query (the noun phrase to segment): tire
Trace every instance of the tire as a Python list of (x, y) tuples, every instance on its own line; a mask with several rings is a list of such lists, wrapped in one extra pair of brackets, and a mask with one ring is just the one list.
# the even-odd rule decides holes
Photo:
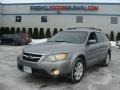
[(106, 59), (102, 62), (102, 66), (108, 66), (111, 60), (111, 57), (109, 53), (106, 55)]
[(84, 61), (80, 58), (79, 58), (76, 63), (75, 63), (71, 72), (71, 78), (70, 78), (72, 81), (72, 83), (76, 83), (80, 82), (84, 74), (85, 70), (85, 66), (82, 61)]

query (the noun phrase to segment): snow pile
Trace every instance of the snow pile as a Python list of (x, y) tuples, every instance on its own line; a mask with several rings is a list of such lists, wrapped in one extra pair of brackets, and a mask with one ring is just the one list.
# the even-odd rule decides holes
[(32, 39), (32, 42), (28, 44), (33, 44), (42, 43), (47, 41), (47, 38), (43, 39)]
[(110, 41), (112, 47), (116, 47), (116, 42), (112, 41)]
[(116, 46), (116, 42), (114, 41), (110, 41), (111, 45), (111, 47), (115, 47), (118, 48), (120, 47)]

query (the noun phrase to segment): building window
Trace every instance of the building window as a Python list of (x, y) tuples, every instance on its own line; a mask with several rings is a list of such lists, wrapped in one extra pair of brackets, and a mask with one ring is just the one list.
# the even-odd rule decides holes
[(21, 16), (16, 16), (16, 22), (21, 22)]
[(111, 24), (118, 24), (118, 18), (116, 17), (111, 17)]
[(41, 22), (47, 22), (47, 16), (41, 16)]
[(83, 16), (76, 16), (76, 23), (83, 23)]

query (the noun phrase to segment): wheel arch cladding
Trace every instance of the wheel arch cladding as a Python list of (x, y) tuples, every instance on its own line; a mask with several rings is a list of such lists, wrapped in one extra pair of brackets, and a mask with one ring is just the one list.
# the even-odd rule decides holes
[(76, 54), (76, 56), (75, 54), (73, 58), (72, 56), (72, 58), (69, 65), (69, 71), (71, 72), (75, 63), (78, 59), (79, 58), (81, 58), (85, 67), (87, 66), (86, 59), (85, 55), (83, 54)]
[(85, 66), (86, 68), (86, 57), (84, 55), (80, 55), (76, 58), (81, 58), (83, 63)]

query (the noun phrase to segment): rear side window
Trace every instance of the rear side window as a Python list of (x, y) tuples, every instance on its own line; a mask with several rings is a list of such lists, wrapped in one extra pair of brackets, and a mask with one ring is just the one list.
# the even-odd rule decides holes
[(105, 42), (109, 41), (108, 40), (108, 39), (105, 34), (101, 33), (96, 33), (97, 37), (97, 39), (98, 43)]
[(101, 34), (103, 35), (103, 40), (104, 42), (108, 42), (109, 41), (107, 36), (105, 34)]

